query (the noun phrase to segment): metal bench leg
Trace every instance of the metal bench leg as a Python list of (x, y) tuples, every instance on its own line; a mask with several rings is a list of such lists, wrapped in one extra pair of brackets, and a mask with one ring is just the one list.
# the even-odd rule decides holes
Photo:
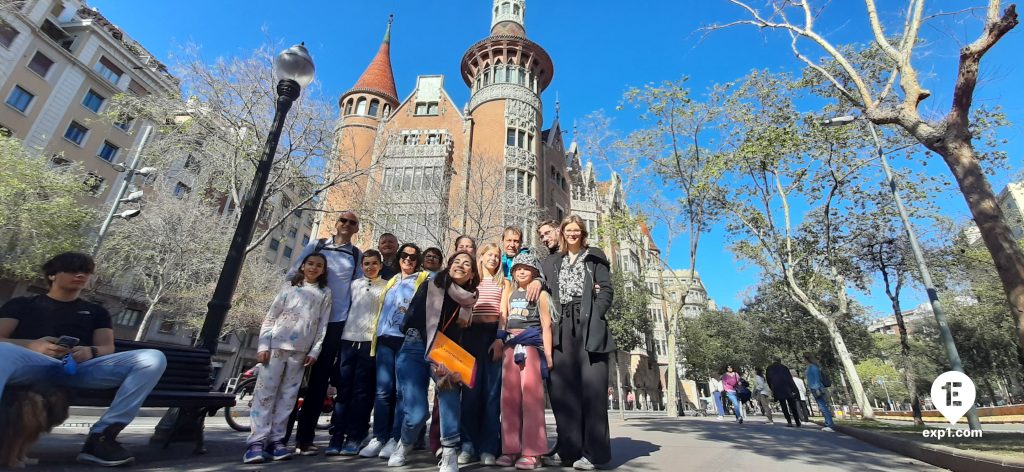
[(205, 419), (207, 415), (208, 409), (204, 407), (199, 409), (197, 413), (195, 429), (195, 437), (196, 445), (193, 454), (196, 455), (206, 454), (207, 450), (204, 445), (204, 437)]

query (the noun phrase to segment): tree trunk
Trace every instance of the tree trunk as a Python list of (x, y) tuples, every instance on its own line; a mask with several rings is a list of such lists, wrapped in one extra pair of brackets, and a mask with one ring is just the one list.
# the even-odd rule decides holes
[(898, 296), (899, 288), (898, 284), (896, 295), (890, 292), (889, 294), (900, 337), (901, 353), (901, 365), (904, 375), (904, 381), (908, 389), (910, 396), (913, 415), (915, 425), (924, 426), (923, 416), (920, 401), (920, 396), (916, 386), (913, 361), (912, 361), (908, 335)]
[(941, 155), (952, 172), (975, 222), (979, 228), (982, 239), (992, 258), (1007, 298), (1017, 331), (1018, 341), (1018, 350), (1024, 350), (1024, 253), (1015, 240), (996, 197), (981, 167), (969, 134), (965, 136), (949, 136), (953, 132), (946, 132), (945, 140), (931, 141), (921, 140), (931, 149)]
[(855, 365), (835, 322), (827, 317), (819, 311), (812, 305), (805, 305), (811, 312), (811, 314), (825, 325), (828, 332), (834, 348), (843, 368), (845, 374), (849, 380), (849, 385), (853, 392), (853, 398), (861, 409), (861, 414), (864, 419), (874, 419), (874, 414), (873, 409), (867, 396), (855, 367)]
[(672, 326), (666, 328), (666, 333), (668, 348), (668, 358), (666, 376), (666, 396), (665, 400), (666, 410), (666, 416), (673, 417), (677, 417), (679, 413), (677, 400), (678, 395), (677, 366), (677, 358), (676, 329)]
[(156, 296), (150, 303), (138, 329), (134, 340), (140, 342), (145, 341), (148, 334), (148, 331), (155, 311), (155, 307), (160, 297)]
[(624, 420), (624, 413), (625, 397), (623, 396), (623, 392), (621, 383), (621, 376), (619, 366), (619, 360), (618, 358), (619, 352), (615, 351), (613, 359), (615, 367), (616, 386), (618, 397), (620, 420)]

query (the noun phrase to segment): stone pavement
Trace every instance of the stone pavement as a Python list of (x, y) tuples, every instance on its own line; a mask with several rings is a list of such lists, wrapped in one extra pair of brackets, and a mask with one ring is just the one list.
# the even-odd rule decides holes
[[(613, 415), (611, 421), (613, 460), (611, 466), (620, 471), (656, 471), (755, 470), (759, 472), (842, 471), (878, 471), (893, 472), (935, 470), (935, 467), (876, 448), (839, 433), (826, 433), (814, 426), (799, 429), (765, 424), (762, 417), (752, 417), (743, 425), (714, 419), (688, 417), (673, 419), (656, 416), (627, 418), (625, 423)], [(195, 456), (190, 443), (174, 443), (166, 450), (148, 444), (148, 437), (157, 418), (138, 418), (119, 438), (137, 455), (137, 462), (130, 471), (299, 471), (308, 472), (333, 470), (406, 472), (436, 471), (436, 460), (427, 452), (417, 451), (410, 466), (399, 469), (388, 469), (382, 460), (341, 457), (301, 457), (270, 464), (245, 466), (240, 461), (246, 435), (228, 429), (220, 416), (208, 419), (206, 436), (207, 454)], [(95, 418), (73, 417), (69, 422), (41, 440), (30, 455), (42, 459), (40, 464), (27, 470), (48, 471), (107, 470), (75, 463), (75, 458), (87, 431), (85, 426)], [(467, 472), (491, 469), (475, 464), (463, 467)], [(325, 434), (317, 437), (326, 441)]]

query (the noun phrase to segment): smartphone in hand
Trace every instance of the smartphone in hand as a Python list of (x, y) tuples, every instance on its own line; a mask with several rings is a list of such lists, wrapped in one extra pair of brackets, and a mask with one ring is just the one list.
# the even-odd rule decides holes
[(71, 349), (75, 347), (79, 344), (80, 340), (81, 339), (71, 336), (64, 335), (59, 338), (56, 344), (63, 347), (67, 349)]

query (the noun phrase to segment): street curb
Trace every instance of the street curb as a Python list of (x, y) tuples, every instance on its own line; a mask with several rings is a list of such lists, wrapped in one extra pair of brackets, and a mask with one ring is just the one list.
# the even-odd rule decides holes
[(833, 429), (847, 435), (872, 445), (898, 453), (902, 455), (944, 468), (955, 471), (986, 472), (1015, 471), (1024, 471), (1024, 461), (1009, 459), (1001, 459), (967, 453), (963, 451), (943, 446), (921, 443), (857, 428), (838, 425), (833, 425)]
[[(81, 407), (73, 406), (69, 408), (69, 414), (72, 416), (91, 416), (100, 417), (107, 411), (108, 407)], [(167, 410), (167, 408), (141, 408), (136, 416), (137, 417), (163, 417)]]

